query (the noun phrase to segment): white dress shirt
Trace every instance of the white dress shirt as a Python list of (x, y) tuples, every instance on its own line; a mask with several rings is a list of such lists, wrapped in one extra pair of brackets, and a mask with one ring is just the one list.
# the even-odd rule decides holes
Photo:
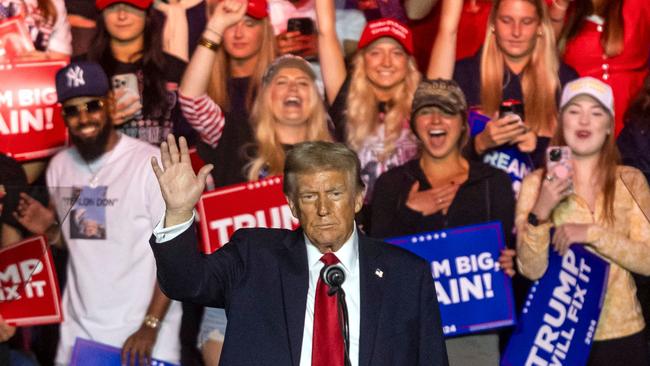
[[(338, 251), (334, 252), (344, 270), (346, 277), (342, 287), (345, 292), (348, 311), (349, 325), (349, 353), (351, 366), (358, 366), (359, 362), (360, 311), (360, 282), (358, 233), (354, 224), (353, 233)], [(301, 350), (300, 366), (311, 366), (315, 295), (320, 272), (324, 265), (320, 260), (323, 254), (304, 236), (307, 249), (307, 262), (309, 270), (309, 283), (305, 313), (305, 318)], [(194, 212), (192, 218), (186, 222), (167, 228), (163, 228), (164, 216), (153, 231), (156, 243), (164, 243), (178, 236), (193, 224), (195, 215)]]
[[(351, 366), (357, 366), (359, 362), (360, 305), (360, 288), (358, 238), (355, 224), (355, 229), (350, 237), (338, 251), (334, 252), (345, 272), (345, 281), (342, 286), (344, 291), (348, 310), (350, 346), (349, 351)], [(314, 315), (315, 295), (320, 272), (324, 265), (319, 259), (324, 255), (313, 245), (305, 235), (305, 242), (307, 246), (307, 258), (309, 269), (309, 284), (305, 314), (305, 318), (300, 361), (300, 366), (308, 366), (312, 364), (312, 346)]]

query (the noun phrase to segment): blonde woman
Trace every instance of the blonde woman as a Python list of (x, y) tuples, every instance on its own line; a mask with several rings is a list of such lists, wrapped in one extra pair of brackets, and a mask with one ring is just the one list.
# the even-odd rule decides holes
[(307, 141), (331, 141), (331, 136), (328, 129), (325, 109), (316, 85), (316, 76), (308, 62), (298, 56), (286, 55), (279, 58), (270, 65), (263, 78), (259, 96), (254, 105), (251, 115), (255, 131), (255, 153), (251, 161), (248, 165), (248, 180), (256, 180), (271, 175), (280, 175), (283, 171), (286, 150), (296, 143)]
[(267, 0), (228, 0), (208, 4), (209, 19), (199, 44), (192, 57), (180, 85), (180, 100), (183, 113), (193, 128), (199, 132), (200, 141), (197, 145), (199, 154), (203, 160), (221, 168), (212, 171), (213, 179), (216, 187), (247, 181), (247, 176), (242, 171), (248, 160), (242, 147), (254, 141), (253, 127), (249, 121), (251, 109), (257, 92), (262, 82), (262, 77), (268, 66), (275, 58), (275, 41), (267, 11)]
[(415, 157), (418, 151), (417, 142), (409, 127), (409, 120), (412, 99), (420, 79), (413, 53), (412, 34), (406, 26), (392, 19), (380, 19), (368, 23), (363, 32), (358, 45), (358, 51), (352, 59), (351, 71), (348, 76), (342, 52), (336, 34), (334, 24), (334, 5), (332, 0), (316, 0), (319, 37), (319, 54), (327, 100), (330, 104), (330, 112), (336, 128), (336, 137), (358, 153), (362, 167), (362, 176), (367, 187), (366, 202), (370, 201), (374, 183), (378, 176), (390, 168), (401, 165)]
[[(472, 57), (453, 63), (455, 51), (446, 45), (451, 38), (454, 45), (458, 19), (462, 10), (462, 0), (445, 0), (443, 7), (444, 16), (434, 48), (427, 77), (449, 77), (451, 73), (465, 93), (470, 106), (480, 106), (483, 113), (493, 118), (484, 131), (476, 136), (470, 146), (477, 156), (505, 144), (517, 144), (521, 151), (530, 153), (536, 166), (543, 161), (543, 153), (555, 130), (557, 109), (557, 100), (561, 86), (577, 77), (576, 72), (557, 60), (554, 35), (544, 0), (496, 0), (490, 13), (485, 42), (482, 50)], [(524, 123), (514, 123), (516, 117), (510, 116), (499, 118), (498, 113), (501, 102), (509, 99), (520, 100), (524, 105)], [(441, 54), (442, 59), (434, 57)]]
[[(559, 124), (554, 140), (554, 145), (567, 145), (572, 151), (573, 175), (557, 175), (552, 171), (537, 170), (524, 180), (516, 210), (518, 268), (523, 275), (533, 280), (540, 278), (547, 269), (549, 245), (562, 256), (571, 245), (584, 245), (611, 263), (605, 297), (588, 362), (590, 366), (603, 365), (648, 366), (648, 347), (644, 334), (645, 325), (632, 274), (650, 275), (650, 223), (643, 210), (650, 206), (650, 190), (643, 174), (635, 168), (618, 165), (619, 156), (615, 143), (614, 101), (612, 89), (603, 82), (587, 76), (565, 86), (561, 101)], [(555, 227), (555, 234), (551, 238), (549, 229)]]

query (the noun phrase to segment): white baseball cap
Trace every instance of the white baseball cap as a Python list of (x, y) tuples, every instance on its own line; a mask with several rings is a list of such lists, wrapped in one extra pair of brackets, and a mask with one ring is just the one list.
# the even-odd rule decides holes
[(574, 98), (581, 95), (587, 95), (593, 97), (614, 117), (614, 98), (612, 88), (607, 84), (593, 77), (582, 77), (566, 84), (563, 90), (560, 105), (560, 109), (562, 109)]

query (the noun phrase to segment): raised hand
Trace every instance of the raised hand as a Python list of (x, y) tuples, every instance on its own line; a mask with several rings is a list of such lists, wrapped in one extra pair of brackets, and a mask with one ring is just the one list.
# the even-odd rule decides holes
[(450, 184), (422, 191), (419, 191), (419, 183), (417, 180), (410, 189), (406, 205), (409, 209), (419, 212), (425, 216), (431, 215), (437, 212), (442, 211), (445, 215), (453, 200), (457, 191), (458, 191), (459, 185), (455, 184)]
[(276, 36), (279, 54), (283, 55), (291, 53), (303, 57), (312, 57), (318, 55), (317, 38), (317, 34), (303, 35), (298, 31), (293, 31), (291, 32), (284, 32)]
[(162, 169), (154, 156), (151, 160), (152, 167), (159, 183), (166, 206), (164, 228), (188, 221), (192, 216), (192, 211), (204, 189), (207, 176), (213, 168), (213, 164), (203, 165), (197, 176), (193, 171), (190, 160), (187, 142), (184, 137), (180, 137), (178, 147), (173, 135), (169, 134), (166, 141), (160, 145)]
[(211, 15), (206, 26), (206, 30), (214, 32), (222, 36), (224, 31), (229, 27), (236, 24), (243, 19), (247, 9), (247, 0), (225, 0), (218, 3)]

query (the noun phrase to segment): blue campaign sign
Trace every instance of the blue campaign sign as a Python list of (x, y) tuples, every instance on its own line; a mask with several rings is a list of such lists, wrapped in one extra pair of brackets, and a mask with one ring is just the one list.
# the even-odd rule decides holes
[(501, 366), (532, 366), (563, 365), (580, 366), (586, 364), (605, 296), (609, 267), (607, 262), (588, 250), (582, 245), (572, 245), (567, 253), (562, 258), (555, 251), (550, 250), (548, 267), (543, 277), (536, 281), (530, 291), (516, 329), (512, 336), (501, 361)]
[[(73, 350), (73, 354), (71, 359), (70, 366), (121, 366), (121, 351), (119, 348), (85, 339), (77, 338)], [(178, 366), (174, 364), (158, 360), (152, 359), (150, 366)], [(140, 364), (136, 361), (136, 365)]]
[(500, 268), (498, 258), (504, 246), (502, 226), (500, 222), (491, 222), (484, 224), (454, 228), (440, 231), (387, 239), (387, 242), (400, 246), (426, 259), (430, 263), (436, 289), (445, 336), (453, 336), (515, 324), (515, 314), (511, 280)]
[[(487, 151), (482, 158), (483, 162), (496, 168), (505, 171), (510, 177), (513, 184), (513, 190), (518, 195), (523, 178), (534, 169), (533, 162), (529, 154), (521, 152), (516, 145), (506, 145), (501, 147)], [(468, 124), (469, 122), (471, 136), (474, 136), (483, 131), (490, 120), (491, 119), (475, 110), (471, 110), (468, 117)]]

